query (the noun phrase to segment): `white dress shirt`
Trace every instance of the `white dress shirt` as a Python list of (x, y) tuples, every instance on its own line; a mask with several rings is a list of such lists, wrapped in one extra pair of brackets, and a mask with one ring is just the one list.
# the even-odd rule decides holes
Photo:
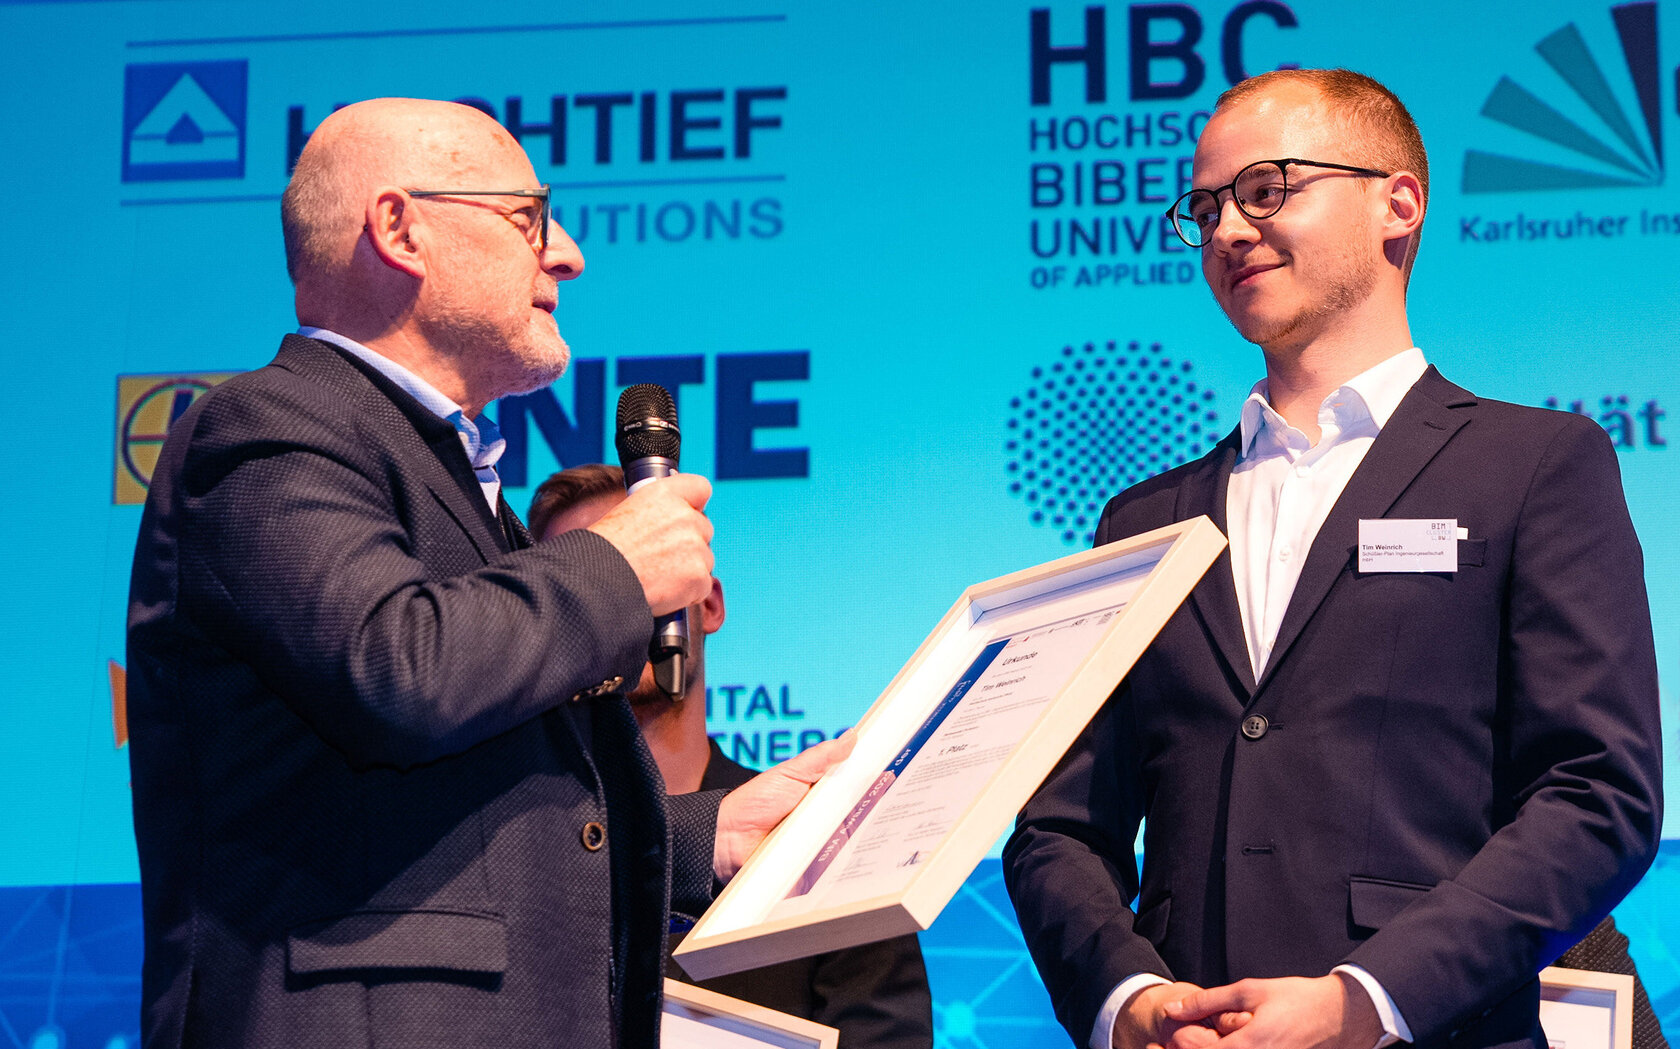
[(1372, 443), (1402, 399), (1428, 367), (1421, 350), (1415, 347), (1386, 359), (1331, 392), (1318, 407), (1319, 442), (1313, 445), (1302, 431), (1289, 425), (1268, 403), (1266, 379), (1256, 383), (1243, 406), (1240, 423), (1241, 450), (1227, 488), (1227, 528), (1241, 619), (1255, 679), (1262, 675), (1307, 554), (1318, 531)]
[[(1318, 409), (1319, 441), (1314, 445), (1301, 430), (1291, 426), (1269, 405), (1267, 380), (1256, 382), (1243, 406), (1240, 421), (1240, 451), (1227, 488), (1227, 530), (1242, 625), (1255, 680), (1263, 674), (1308, 551), (1323, 523), (1375, 438), (1406, 394), (1428, 368), (1422, 350), (1412, 346), (1357, 375), (1325, 398)], [(1411, 1039), (1411, 1033), (1391, 998), (1372, 975), (1357, 965), (1339, 965), (1333, 970), (1353, 977), (1371, 997), (1386, 1032), (1373, 1049)], [(1151, 973), (1133, 974), (1114, 989), (1100, 1010), (1090, 1038), (1091, 1049), (1109, 1049), (1119, 1012), (1133, 995), (1151, 985), (1168, 982)]]

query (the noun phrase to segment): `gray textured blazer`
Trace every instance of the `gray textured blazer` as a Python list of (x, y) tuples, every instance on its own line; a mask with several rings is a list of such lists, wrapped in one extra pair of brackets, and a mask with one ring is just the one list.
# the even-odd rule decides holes
[(536, 545), (505, 505), (490, 513), (453, 429), (360, 361), (318, 341), (287, 335), (274, 362), (213, 389), (170, 427), (142, 520), (131, 582), (128, 649), (132, 779), (145, 920), (142, 1029), (146, 1046), (396, 1047), (653, 1046), (657, 1040), (662, 952), (670, 905), (697, 912), (711, 893), (711, 846), (719, 793), (670, 798), (617, 688), (639, 676), (653, 623), (634, 572), (607, 541), (583, 531)]

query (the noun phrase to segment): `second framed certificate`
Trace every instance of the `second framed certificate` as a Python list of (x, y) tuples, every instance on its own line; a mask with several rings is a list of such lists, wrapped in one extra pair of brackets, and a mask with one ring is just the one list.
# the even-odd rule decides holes
[(1224, 548), (1225, 537), (1204, 516), (972, 586), (963, 594), (857, 725), (853, 755), (823, 778), (749, 860), (674, 953), (684, 969), (698, 980), (927, 928)]

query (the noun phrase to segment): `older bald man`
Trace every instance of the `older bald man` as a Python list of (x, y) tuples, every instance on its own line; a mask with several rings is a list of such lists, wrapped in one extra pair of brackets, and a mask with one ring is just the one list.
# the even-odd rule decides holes
[(696, 913), (844, 746), (813, 751), (735, 791), (669, 798), (620, 690), (640, 677), (654, 618), (705, 595), (712, 565), (705, 480), (685, 475), (649, 484), (590, 527), (536, 545), (502, 497), (494, 466), (503, 442), (481, 410), (494, 398), (551, 383), (569, 356), (553, 318), (559, 284), (583, 273), (579, 249), (549, 217), (547, 193), (515, 140), (479, 111), (448, 103), (387, 98), (349, 106), (323, 121), (303, 152), (280, 208), (301, 331), (285, 337), (274, 361), (207, 394), (172, 427), (153, 479), (134, 558), (129, 615), (131, 765), (145, 916), (142, 1031), (146, 1046), (601, 1046), (657, 1043), (662, 952), (671, 907)]

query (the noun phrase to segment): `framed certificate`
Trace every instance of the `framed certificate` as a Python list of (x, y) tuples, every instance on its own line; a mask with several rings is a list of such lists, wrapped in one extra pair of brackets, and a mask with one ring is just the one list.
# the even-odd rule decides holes
[(837, 1049), (839, 1034), (837, 1029), (667, 978), (664, 982), (664, 1001), (660, 1045), (664, 1049)]
[(1555, 967), (1544, 968), (1539, 975), (1541, 984), (1540, 1020), (1551, 1049), (1632, 1049), (1633, 979), (1631, 975)]
[(1225, 546), (1225, 538), (1207, 518), (1201, 517), (972, 586), (966, 590), (859, 722), (854, 753), (825, 776), (749, 859), (675, 952), (684, 970), (699, 980), (928, 928)]

